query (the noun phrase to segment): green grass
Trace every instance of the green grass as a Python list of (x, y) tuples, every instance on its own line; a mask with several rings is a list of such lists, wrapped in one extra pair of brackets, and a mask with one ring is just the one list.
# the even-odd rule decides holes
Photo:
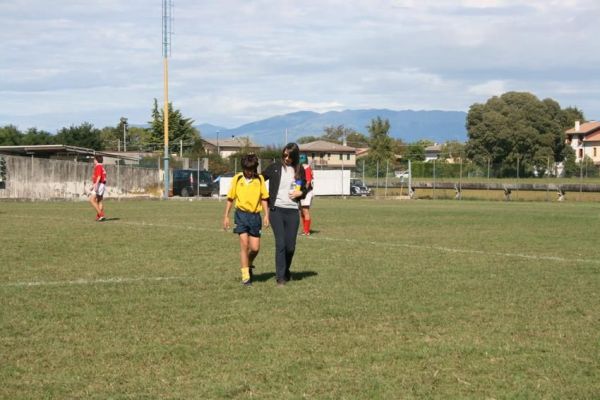
[(91, 207), (85, 203), (32, 203), (0, 202), (0, 399), (82, 398), (89, 399), (205, 399), (232, 398), (280, 399), (519, 398), (591, 399), (600, 397), (600, 206), (595, 203), (560, 203), (448, 201), (407, 201), (317, 198), (313, 210), (315, 235), (299, 238), (293, 269), (295, 279), (283, 289), (275, 287), (272, 232), (264, 232), (254, 288), (240, 286), (237, 236), (219, 229), (225, 204), (217, 201), (109, 201), (106, 205), (109, 221), (95, 224)]

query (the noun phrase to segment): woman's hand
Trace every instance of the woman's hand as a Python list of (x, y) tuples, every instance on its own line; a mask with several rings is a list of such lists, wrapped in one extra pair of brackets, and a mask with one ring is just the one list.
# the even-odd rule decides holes
[(295, 199), (301, 197), (303, 195), (302, 191), (298, 190), (293, 190), (295, 191), (291, 191), (289, 195), (290, 199), (294, 200)]

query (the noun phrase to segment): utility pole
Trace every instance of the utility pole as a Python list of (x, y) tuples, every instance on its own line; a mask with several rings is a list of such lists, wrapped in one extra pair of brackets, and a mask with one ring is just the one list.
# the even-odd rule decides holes
[(169, 180), (170, 175), (169, 168), (169, 127), (168, 92), (168, 57), (171, 52), (172, 23), (173, 19), (172, 14), (173, 5), (171, 0), (162, 0), (162, 36), (163, 58), (164, 88), (164, 114), (163, 118), (164, 122), (164, 162), (163, 166), (164, 170), (164, 191), (163, 198), (168, 200), (169, 196), (170, 183)]
[(122, 117), (121, 116), (120, 121), (123, 127), (123, 151), (125, 152), (127, 151), (126, 144), (126, 133), (128, 126), (128, 119), (124, 117)]
[[(341, 152), (341, 159), (342, 163), (341, 164), (342, 178), (341, 183), (342, 181), (342, 197), (345, 198), (344, 187), (344, 149), (342, 149)], [(343, 137), (342, 142), (342, 146), (345, 147), (346, 145), (345, 129), (342, 133)]]

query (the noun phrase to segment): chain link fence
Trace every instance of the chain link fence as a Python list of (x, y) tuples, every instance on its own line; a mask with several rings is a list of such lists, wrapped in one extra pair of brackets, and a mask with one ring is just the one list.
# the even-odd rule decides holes
[(366, 160), (359, 160), (353, 172), (353, 177), (358, 178), (373, 188), (376, 197), (405, 197), (427, 199), (466, 199), (562, 201), (566, 200), (583, 201), (600, 201), (600, 165), (595, 165), (589, 160), (579, 163), (554, 163), (548, 162), (546, 166), (535, 168), (523, 163), (506, 161), (495, 163), (489, 161), (479, 165), (462, 157), (450, 158), (441, 154), (439, 157), (425, 161), (391, 161), (370, 163)]

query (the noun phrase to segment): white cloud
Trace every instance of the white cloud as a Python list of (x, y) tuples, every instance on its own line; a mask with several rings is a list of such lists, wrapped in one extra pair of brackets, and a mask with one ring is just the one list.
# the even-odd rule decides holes
[(468, 92), (474, 95), (482, 97), (487, 97), (498, 96), (505, 92), (509, 91), (508, 86), (508, 82), (503, 81), (499, 80), (494, 80), (490, 81), (484, 82), (483, 83), (471, 86), (468, 88)]
[[(582, 108), (588, 117), (600, 118), (597, 90), (600, 86), (600, 72), (591, 67), (599, 63), (600, 54), (594, 51), (600, 27), (592, 22), (600, 10), (600, 4), (593, 0), (435, 0), (356, 0), (307, 0), (300, 2), (261, 0), (224, 0), (212, 3), (177, 0), (170, 72), (170, 98), (186, 115), (197, 121), (232, 126), (278, 114), (305, 109), (320, 112), (348, 108), (436, 109), (467, 110), (470, 105), (509, 90), (522, 90)], [(126, 113), (132, 124), (148, 121), (153, 98), (162, 99), (161, 5), (141, 0), (66, 0), (50, 4), (41, 0), (16, 0), (0, 3), (0, 52), (0, 124), (36, 122), (40, 128), (54, 130), (71, 117), (74, 124), (85, 120), (99, 125), (112, 124)]]

